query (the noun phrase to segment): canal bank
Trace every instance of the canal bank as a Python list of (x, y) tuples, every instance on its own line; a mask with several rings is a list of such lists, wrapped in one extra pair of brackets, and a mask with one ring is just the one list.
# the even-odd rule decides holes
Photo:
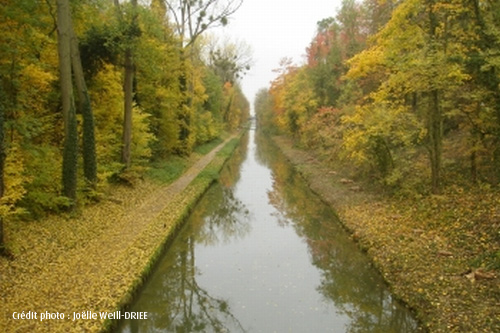
[[(0, 332), (65, 332), (76, 331), (97, 332), (109, 329), (113, 321), (96, 314), (103, 313), (114, 313), (130, 301), (135, 291), (147, 275), (165, 243), (173, 237), (193, 206), (217, 177), (218, 173), (237, 145), (239, 138), (232, 137), (197, 161), (183, 176), (169, 186), (152, 186), (144, 182), (133, 188), (118, 187), (112, 198), (85, 209), (81, 216), (75, 217), (54, 216), (38, 222), (24, 225), (11, 236), (16, 238), (15, 258), (11, 261), (0, 257), (0, 293), (2, 305), (0, 321)], [(41, 320), (41, 313), (57, 314), (46, 320)], [(36, 313), (38, 317), (32, 318), (23, 317), (23, 313)], [(72, 321), (75, 313), (82, 314)]]
[(447, 189), (442, 195), (425, 197), (410, 201), (384, 196), (345, 177), (341, 171), (333, 170), (311, 152), (296, 148), (289, 138), (274, 136), (273, 140), (288, 159), (303, 176), (312, 190), (337, 212), (341, 222), (371, 259), (389, 285), (394, 294), (416, 312), (418, 318), (426, 329), (433, 332), (500, 332), (500, 281), (498, 272), (500, 268), (493, 258), (500, 253), (498, 228), (500, 200), (498, 190), (485, 188), (480, 191), (473, 192), (458, 188)]

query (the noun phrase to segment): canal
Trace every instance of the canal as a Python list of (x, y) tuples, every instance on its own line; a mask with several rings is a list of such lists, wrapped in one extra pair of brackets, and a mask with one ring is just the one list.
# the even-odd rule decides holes
[(378, 273), (340, 225), (334, 212), (320, 201), (308, 188), (300, 176), (266, 137), (250, 130), (233, 156), (224, 168), (219, 182), (210, 189), (195, 208), (183, 229), (165, 252), (128, 311), (148, 311), (148, 320), (122, 321), (117, 332), (412, 332), (418, 331), (418, 324), (407, 309), (394, 300)]

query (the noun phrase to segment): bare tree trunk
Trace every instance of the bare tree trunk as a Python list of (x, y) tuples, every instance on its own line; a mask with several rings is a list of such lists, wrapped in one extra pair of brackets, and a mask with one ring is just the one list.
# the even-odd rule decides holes
[(59, 41), (58, 42), (59, 64), (62, 105), (63, 110), (64, 128), (65, 133), (62, 171), (63, 175), (63, 195), (73, 200), (76, 200), (77, 174), (77, 140), (77, 127), (72, 84), (70, 40), (71, 36), (71, 17), (69, 4), (69, 0), (57, 0), (57, 10), (58, 32)]

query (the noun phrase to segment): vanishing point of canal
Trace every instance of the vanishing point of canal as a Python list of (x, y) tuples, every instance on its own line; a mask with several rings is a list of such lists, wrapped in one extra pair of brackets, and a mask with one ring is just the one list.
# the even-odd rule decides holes
[(164, 253), (128, 311), (148, 311), (147, 320), (124, 321), (120, 323), (119, 332), (397, 332), (418, 332), (418, 324), (407, 309), (393, 299), (379, 274), (340, 225), (334, 212), (317, 198), (308, 188), (304, 181), (269, 140), (251, 129), (225, 167), (218, 182), (205, 194), (176, 238)]

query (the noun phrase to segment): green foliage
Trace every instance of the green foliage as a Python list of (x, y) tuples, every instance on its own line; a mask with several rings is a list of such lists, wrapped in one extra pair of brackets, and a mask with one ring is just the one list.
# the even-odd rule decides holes
[(21, 210), (17, 205), (19, 201), (23, 198), (26, 193), (25, 185), (29, 181), (29, 177), (26, 176), (26, 166), (25, 157), (21, 148), (17, 145), (11, 145), (9, 152), (6, 156), (4, 163), (4, 186), (0, 204), (0, 216), (5, 217), (9, 215), (13, 215), (18, 214)]
[(194, 150), (194, 152), (202, 155), (206, 155), (208, 153), (214, 148), (219, 145), (223, 141), (221, 137), (218, 137), (214, 139), (201, 145), (196, 146)]
[(233, 131), (247, 121), (249, 114), (249, 102), (243, 94), (240, 85), (236, 82), (234, 85), (227, 81), (224, 85), (223, 95), (224, 93), (224, 102), (223, 119), (227, 129)]
[(86, 78), (91, 80), (95, 75), (101, 71), (106, 64), (117, 64), (119, 56), (118, 53), (118, 48), (121, 37), (118, 30), (114, 27), (110, 25), (103, 24), (98, 26), (94, 25), (90, 26), (81, 40), (80, 45), (80, 52), (82, 61), (82, 65), (86, 74)]
[(217, 153), (217, 156), (225, 158), (228, 158), (233, 152), (236, 148), (239, 143), (239, 140), (235, 138), (231, 140)]
[(148, 177), (156, 182), (163, 184), (167, 184), (178, 178), (185, 170), (187, 166), (187, 162), (186, 159), (178, 156), (173, 155), (168, 158), (164, 160), (154, 161), (156, 162), (151, 163), (146, 173)]
[(211, 183), (217, 180), (219, 175), (218, 170), (215, 168), (211, 168), (210, 166), (206, 168), (201, 172), (199, 174), (197, 177), (198, 181), (201, 181)]
[(204, 109), (212, 113), (212, 116), (217, 122), (222, 123), (223, 95), (223, 82), (219, 76), (214, 73), (211, 69), (207, 68), (204, 73), (203, 80), (204, 85), (206, 89), (206, 93), (207, 97), (203, 105)]

